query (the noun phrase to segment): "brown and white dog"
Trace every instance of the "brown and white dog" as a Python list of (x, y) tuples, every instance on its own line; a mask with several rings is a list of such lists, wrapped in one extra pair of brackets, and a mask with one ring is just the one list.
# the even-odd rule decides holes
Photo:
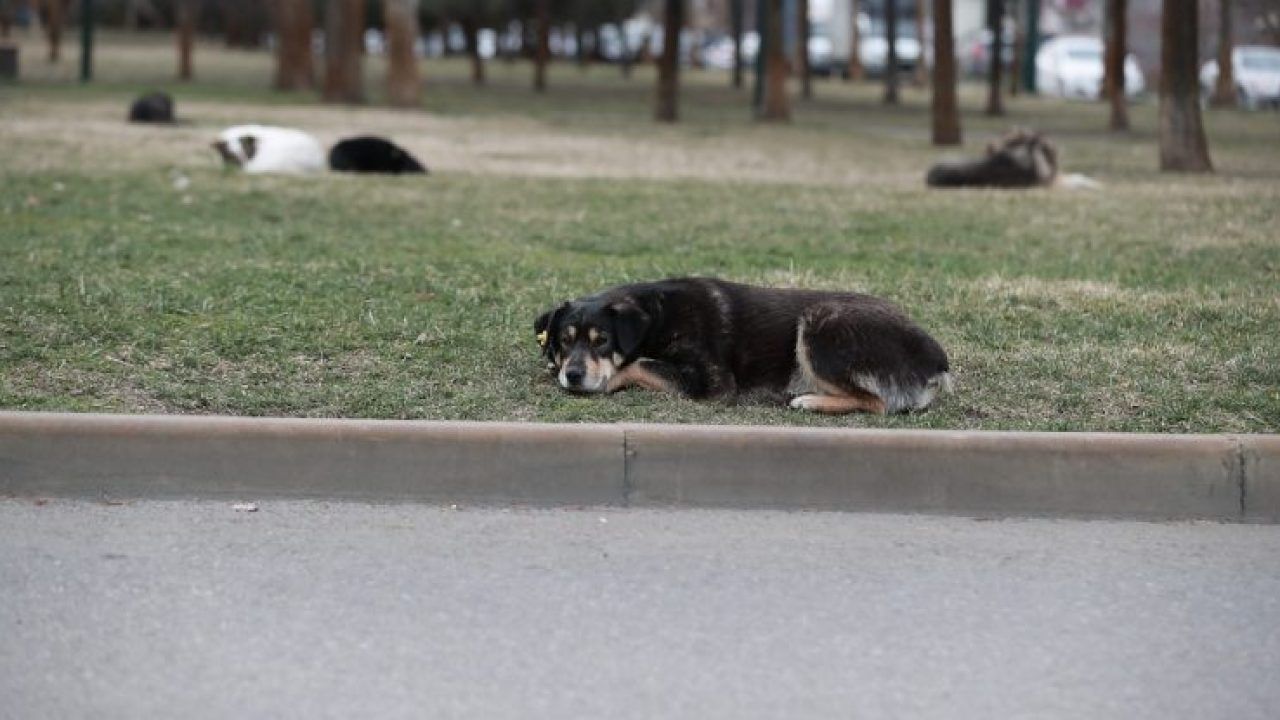
[(681, 278), (616, 287), (562, 304), (540, 315), (533, 326), (548, 366), (563, 389), (581, 393), (610, 393), (633, 385), (694, 398), (728, 398), (745, 392), (787, 398), (792, 408), (835, 414), (852, 412), (893, 413), (926, 409), (950, 383), (948, 356), (940, 345), (891, 302), (865, 294), (757, 287), (708, 278)]

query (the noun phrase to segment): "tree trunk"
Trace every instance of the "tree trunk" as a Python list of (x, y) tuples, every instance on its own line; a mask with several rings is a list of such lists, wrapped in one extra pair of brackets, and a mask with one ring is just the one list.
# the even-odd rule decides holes
[(811, 30), (809, 19), (809, 0), (797, 0), (796, 4), (797, 12), (797, 21), (796, 64), (801, 80), (801, 97), (807, 100), (813, 98), (811, 71), (809, 60), (808, 46)]
[(859, 0), (850, 0), (850, 7), (851, 19), (849, 56), (846, 77), (847, 81), (861, 80), (865, 75), (865, 70), (860, 57), (860, 30), (858, 22), (859, 12)]
[(1127, 0), (1107, 0), (1106, 44), (1104, 62), (1105, 67), (1104, 82), (1104, 91), (1110, 105), (1110, 129), (1116, 131), (1127, 131), (1130, 127), (1127, 109), (1127, 98), (1125, 90), (1125, 79), (1124, 61), (1127, 50)]
[(765, 77), (762, 102), (759, 112), (759, 119), (771, 122), (788, 122), (790, 118), (790, 108), (786, 85), (787, 77), (787, 60), (783, 40), (783, 0), (765, 0), (766, 17), (764, 21), (765, 29), (762, 35), (760, 52), (764, 53)]
[(420, 107), (422, 99), (422, 83), (414, 45), (419, 35), (418, 10), (419, 0), (382, 0), (384, 26), (387, 40), (387, 101), (393, 107), (410, 108)]
[(1161, 170), (1183, 172), (1213, 172), (1203, 127), (1199, 103), (1198, 70), (1198, 11), (1197, 0), (1164, 0), (1162, 18), (1162, 70), (1160, 80), (1159, 137)]
[(885, 104), (895, 105), (899, 103), (898, 59), (896, 42), (897, 32), (898, 0), (885, 0), (885, 27), (887, 50), (885, 73), (885, 92), (883, 100)]
[(1218, 74), (1214, 91), (1211, 98), (1211, 104), (1215, 107), (1234, 107), (1237, 103), (1237, 96), (1234, 79), (1234, 70), (1232, 58), (1234, 45), (1231, 12), (1231, 0), (1219, 0), (1219, 39), (1217, 58)]
[(362, 46), (365, 27), (364, 2), (360, 0), (327, 0), (325, 31), (326, 38), (325, 69), (323, 99), (328, 102), (359, 104), (364, 102), (362, 66)]
[(475, 17), (469, 16), (463, 19), (463, 26), (467, 52), (471, 62), (471, 77), (473, 85), (480, 86), (486, 84), (484, 60), (480, 53), (478, 38), (479, 27)]
[(1008, 75), (1008, 92), (1010, 97), (1016, 97), (1019, 93), (1020, 88), (1019, 77), (1019, 70), (1022, 66), (1024, 53), (1026, 52), (1025, 20), (1024, 3), (1017, 0), (1010, 0), (1009, 14), (1014, 20), (1014, 35), (1012, 45), (1012, 57), (1009, 64), (1010, 68)]
[(662, 56), (659, 60), (657, 90), (654, 115), (656, 120), (664, 122), (676, 122), (677, 115), (680, 36), (684, 21), (684, 0), (664, 0), (664, 36)]
[(916, 0), (916, 8), (915, 15), (917, 44), (920, 50), (913, 78), (913, 84), (922, 87), (928, 82), (928, 68), (925, 51), (926, 43), (925, 33), (926, 17), (926, 0)]
[(65, 20), (66, 12), (65, 4), (66, 0), (44, 0), (46, 15), (44, 19), (49, 46), (49, 52), (48, 59), (50, 63), (56, 63), (60, 61), (61, 55), (61, 43)]
[(314, 75), (311, 42), (314, 19), (310, 0), (273, 0), (277, 39), (274, 87), (279, 90), (293, 90), (308, 89), (314, 87)]
[(931, 111), (932, 117), (932, 140), (934, 145), (957, 145), (961, 143), (961, 130), (957, 97), (957, 78), (954, 45), (954, 33), (952, 21), (952, 0), (933, 0), (934, 18), (934, 58)]
[(175, 5), (175, 24), (178, 55), (178, 79), (189, 82), (193, 77), (193, 66), (192, 59), (197, 5), (195, 0), (178, 0)]
[(732, 72), (732, 86), (739, 89), (743, 87), (742, 52), (742, 38), (744, 31), (744, 0), (730, 0), (731, 24), (731, 29), (733, 45)]
[(546, 72), (549, 59), (550, 0), (536, 0), (536, 11), (535, 28), (536, 36), (534, 86), (534, 90), (538, 92), (545, 92), (546, 86)]
[(1001, 77), (1003, 62), (1003, 0), (988, 0), (988, 24), (991, 35), (991, 41), (988, 102), (986, 108), (986, 114), (992, 116), (1004, 116), (1001, 87)]

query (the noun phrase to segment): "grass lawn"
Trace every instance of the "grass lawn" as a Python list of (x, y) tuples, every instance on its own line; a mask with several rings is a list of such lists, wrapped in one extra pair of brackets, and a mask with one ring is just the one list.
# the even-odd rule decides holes
[[(1102, 192), (928, 192), (923, 171), (943, 153), (927, 145), (927, 93), (909, 88), (901, 108), (881, 107), (876, 86), (818, 82), (816, 101), (797, 104), (790, 127), (756, 126), (722, 73), (686, 73), (681, 124), (660, 128), (648, 120), (653, 75), (645, 68), (625, 82), (614, 68), (554, 66), (545, 97), (530, 92), (528, 65), (492, 63), (488, 87), (471, 88), (462, 62), (427, 62), (426, 113), (324, 107), (303, 93), (280, 97), (267, 90), (270, 57), (201, 46), (194, 85), (173, 85), (170, 39), (103, 36), (96, 85), (71, 83), (76, 57), (49, 68), (32, 41), (23, 45), (24, 83), (0, 88), (0, 409), (551, 421), (645, 421), (987, 429), (1276, 432), (1280, 426), (1280, 128), (1275, 113), (1211, 112), (1207, 117), (1217, 175), (1184, 178), (1156, 173), (1154, 101), (1134, 106), (1135, 132), (1107, 134), (1103, 105), (1016, 98), (1006, 119), (980, 117), (981, 88), (964, 89), (966, 148), (971, 153), (1012, 123), (1043, 128), (1059, 141), (1067, 172), (1084, 172), (1106, 184)], [(898, 301), (942, 342), (951, 356), (958, 387), (929, 413), (894, 417), (818, 417), (772, 406), (694, 402), (633, 390), (606, 398), (578, 398), (556, 391), (542, 368), (530, 325), (552, 303), (613, 284), (683, 274), (715, 275), (751, 283), (863, 290)], [(430, 178), (250, 177), (222, 170), (207, 141), (223, 125), (253, 121), (299, 126), (328, 142), (359, 131), (386, 133), (415, 151), (434, 171)], [(130, 127), (122, 120), (132, 94), (155, 86), (173, 91), (187, 125), (165, 129)], [(381, 68), (369, 63), (374, 96)]]

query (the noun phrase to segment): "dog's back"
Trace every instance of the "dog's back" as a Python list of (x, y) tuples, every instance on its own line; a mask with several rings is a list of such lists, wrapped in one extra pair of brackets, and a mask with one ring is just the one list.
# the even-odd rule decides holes
[(329, 165), (334, 171), (360, 173), (403, 174), (427, 174), (426, 168), (406, 150), (383, 138), (368, 136), (362, 136), (342, 140), (333, 147), (329, 154)]
[(257, 125), (243, 125), (228, 128), (220, 133), (214, 147), (228, 164), (239, 167), (248, 173), (266, 173), (303, 174), (323, 171), (325, 167), (325, 157), (322, 147), (311, 135), (296, 129)]
[(1052, 185), (1058, 176), (1057, 151), (1053, 144), (1041, 134), (1024, 130), (1016, 130), (989, 146), (985, 157), (980, 160), (940, 163), (931, 168), (926, 177), (927, 186), (940, 188), (978, 187), (1001, 188), (1025, 188)]

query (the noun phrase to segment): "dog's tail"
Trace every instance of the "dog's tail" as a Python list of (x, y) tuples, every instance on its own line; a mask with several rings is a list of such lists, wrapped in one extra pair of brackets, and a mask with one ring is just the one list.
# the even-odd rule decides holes
[(1102, 188), (1103, 184), (1085, 175), (1077, 173), (1061, 175), (1057, 178), (1056, 186), (1066, 189), (1097, 190)]

